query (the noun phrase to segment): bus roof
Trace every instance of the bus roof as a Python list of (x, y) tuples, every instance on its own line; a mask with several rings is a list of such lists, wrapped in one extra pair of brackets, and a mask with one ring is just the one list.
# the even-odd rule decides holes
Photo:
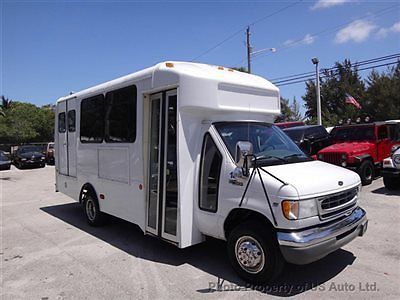
[(269, 81), (261, 77), (243, 72), (224, 67), (198, 63), (171, 61), (159, 63), (156, 65), (128, 75), (106, 82), (60, 98), (56, 101), (58, 102), (82, 96), (93, 93), (97, 91), (104, 90), (116, 85), (122, 85), (129, 82), (142, 80), (147, 78), (151, 78), (152, 85), (151, 89), (155, 89), (170, 84), (172, 79), (177, 84), (184, 78), (186, 83), (190, 83), (190, 80), (195, 80), (210, 81), (244, 87), (245, 88), (251, 88), (255, 90), (269, 91), (279, 96), (279, 89)]

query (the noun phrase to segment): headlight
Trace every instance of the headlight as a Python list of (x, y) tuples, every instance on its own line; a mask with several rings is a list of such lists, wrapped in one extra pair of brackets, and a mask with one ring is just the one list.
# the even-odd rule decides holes
[(341, 157), (344, 162), (347, 158), (347, 155), (346, 154), (342, 154)]
[(316, 216), (318, 215), (317, 205), (316, 204), (316, 200), (314, 199), (310, 199), (308, 200), (294, 201), (290, 200), (286, 200), (282, 201), (282, 210), (285, 217), (290, 220), (296, 220)]
[(46, 157), (41, 157), (41, 160), (44, 160), (45, 158)]
[(28, 159), (24, 158), (21, 158), (21, 161), (26, 161)]

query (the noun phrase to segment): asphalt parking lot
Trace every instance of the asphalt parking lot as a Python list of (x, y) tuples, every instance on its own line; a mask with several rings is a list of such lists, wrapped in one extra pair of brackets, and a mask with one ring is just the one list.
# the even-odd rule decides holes
[(315, 263), (304, 266), (288, 265), (283, 275), (276, 282), (264, 287), (250, 287), (238, 278), (230, 266), (226, 255), (224, 243), (212, 240), (186, 249), (180, 249), (159, 240), (146, 236), (134, 225), (118, 219), (111, 219), (104, 227), (94, 228), (87, 225), (79, 205), (71, 199), (62, 194), (54, 192), (54, 166), (42, 169), (22, 170), (14, 169), (0, 172), (1, 218), (1, 299), (73, 299), (80, 298), (103, 299), (161, 299), (206, 298), (215, 299), (282, 297), (294, 296), (300, 298), (335, 298), (339, 299), (362, 298), (400, 299), (400, 219), (400, 192), (389, 193), (383, 186), (381, 178), (374, 181), (372, 185), (363, 187), (361, 205), (368, 211), (369, 227), (365, 236), (357, 239), (342, 249)]

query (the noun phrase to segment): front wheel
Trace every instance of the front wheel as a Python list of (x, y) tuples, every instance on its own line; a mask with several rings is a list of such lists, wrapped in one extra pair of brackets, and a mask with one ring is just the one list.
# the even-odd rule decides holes
[(276, 239), (271, 232), (268, 232), (268, 228), (260, 224), (252, 223), (245, 223), (235, 228), (229, 235), (227, 244), (228, 256), (233, 267), (240, 277), (248, 282), (258, 284), (267, 282), (277, 277), (282, 271), (284, 264), (284, 260), (280, 252)]
[(369, 160), (365, 160), (361, 165), (359, 168), (358, 172), (360, 176), (362, 183), (362, 185), (367, 185), (371, 184), (374, 176), (374, 167), (373, 163)]
[(89, 194), (84, 197), (83, 203), (83, 207), (85, 215), (86, 215), (87, 221), (91, 226), (99, 226), (103, 224), (105, 219), (104, 215), (100, 210), (99, 205), (97, 199), (98, 198), (93, 195)]

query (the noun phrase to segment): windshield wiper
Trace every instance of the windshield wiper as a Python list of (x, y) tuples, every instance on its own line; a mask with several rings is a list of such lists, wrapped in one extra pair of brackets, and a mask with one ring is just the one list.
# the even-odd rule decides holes
[(295, 158), (299, 158), (310, 159), (310, 157), (304, 154), (297, 153), (293, 153), (295, 154), (288, 155), (283, 158), (286, 159), (286, 160), (292, 158), (297, 157)]
[(261, 160), (274, 159), (276, 159), (285, 163), (289, 162), (284, 158), (282, 158), (277, 156), (267, 155), (262, 155), (257, 157), (256, 156), (256, 161)]

